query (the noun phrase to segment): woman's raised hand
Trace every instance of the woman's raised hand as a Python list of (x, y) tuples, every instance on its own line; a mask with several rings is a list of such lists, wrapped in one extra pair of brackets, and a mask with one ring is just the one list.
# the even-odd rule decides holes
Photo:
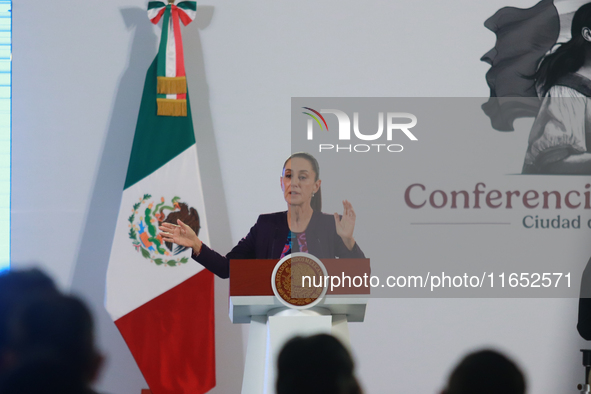
[(162, 239), (167, 242), (171, 242), (183, 246), (193, 248), (194, 253), (198, 255), (201, 250), (202, 243), (195, 233), (192, 228), (184, 223), (180, 219), (176, 219), (178, 224), (166, 223), (162, 223), (160, 227)]
[(335, 222), (337, 234), (341, 237), (346, 247), (351, 251), (355, 245), (355, 241), (353, 237), (353, 233), (355, 225), (356, 216), (351, 203), (344, 199), (343, 204), (344, 211), (341, 219), (338, 213), (334, 213)]

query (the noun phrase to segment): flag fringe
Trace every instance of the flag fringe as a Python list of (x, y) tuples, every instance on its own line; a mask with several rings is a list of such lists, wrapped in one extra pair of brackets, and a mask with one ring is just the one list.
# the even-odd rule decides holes
[(157, 94), (187, 94), (187, 85), (185, 76), (177, 77), (163, 77), (159, 76), (157, 79)]
[(166, 99), (158, 98), (157, 101), (158, 110), (157, 111), (157, 115), (162, 116), (180, 116), (187, 117), (187, 104), (186, 99)]

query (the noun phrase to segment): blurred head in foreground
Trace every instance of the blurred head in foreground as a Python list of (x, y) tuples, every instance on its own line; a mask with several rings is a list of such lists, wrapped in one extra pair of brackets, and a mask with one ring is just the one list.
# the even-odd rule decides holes
[(4, 394), (23, 394), (28, 393), (45, 394), (58, 393), (62, 394), (87, 393), (91, 392), (89, 388), (97, 375), (102, 359), (94, 345), (94, 333), (92, 317), (88, 309), (79, 299), (59, 293), (49, 278), (38, 270), (32, 271), (14, 271), (0, 276), (0, 325), (2, 329), (2, 344), (1, 353), (3, 364), (0, 376), (0, 391)]
[(307, 337), (296, 337), (287, 342), (279, 355), (278, 362), (277, 394), (362, 394), (361, 389), (354, 375), (354, 363), (346, 348), (334, 337), (324, 334)]
[(0, 354), (4, 354), (8, 339), (8, 325), (14, 312), (24, 305), (36, 299), (58, 294), (58, 292), (52, 279), (41, 271), (37, 269), (28, 269), (30, 270), (12, 271), (5, 271), (0, 274)]
[(442, 394), (524, 394), (526, 390), (526, 384), (523, 374), (516, 364), (505, 356), (500, 353), (493, 350), (482, 350), (467, 355), (455, 368), (451, 374), (446, 388)]

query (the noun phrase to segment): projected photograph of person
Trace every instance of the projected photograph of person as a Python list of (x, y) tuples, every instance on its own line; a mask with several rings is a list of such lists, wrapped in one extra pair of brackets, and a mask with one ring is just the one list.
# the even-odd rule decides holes
[(529, 136), (522, 174), (585, 175), (591, 175), (591, 109), (587, 106), (591, 91), (591, 3), (587, 1), (543, 1), (528, 9), (506, 7), (499, 10), (485, 22), (485, 26), (497, 35), (496, 46), (480, 59), (492, 65), (485, 76), (491, 92), (489, 101), (481, 107), (490, 118), (493, 128), (500, 131), (513, 131), (513, 120), (523, 117), (535, 117)]

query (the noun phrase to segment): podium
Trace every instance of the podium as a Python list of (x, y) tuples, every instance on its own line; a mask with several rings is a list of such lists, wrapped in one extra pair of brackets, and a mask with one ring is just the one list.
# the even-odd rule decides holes
[(279, 260), (275, 259), (264, 260), (231, 260), (230, 265), (230, 282), (229, 317), (234, 324), (250, 324), (242, 389), (241, 394), (275, 394), (276, 359), (285, 342), (297, 335), (305, 336), (322, 333), (331, 334), (338, 338), (346, 347), (351, 347), (347, 322), (363, 322), (370, 290), (369, 282), (370, 270), (369, 259), (320, 259), (325, 269), (325, 276), (342, 278), (348, 286), (331, 287), (330, 280), (325, 294), (310, 307), (288, 307), (274, 292), (272, 278), (277, 269)]

